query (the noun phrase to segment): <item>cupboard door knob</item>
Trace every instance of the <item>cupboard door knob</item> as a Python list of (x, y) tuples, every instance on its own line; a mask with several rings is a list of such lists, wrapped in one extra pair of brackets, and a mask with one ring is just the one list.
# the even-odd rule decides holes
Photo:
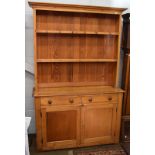
[(52, 100), (48, 100), (48, 104), (52, 104)]
[(111, 101), (112, 99), (112, 97), (109, 97), (108, 100)]
[(74, 101), (72, 98), (70, 99), (69, 100), (70, 103), (74, 103)]
[(92, 102), (92, 97), (91, 97), (87, 100), (90, 102)]

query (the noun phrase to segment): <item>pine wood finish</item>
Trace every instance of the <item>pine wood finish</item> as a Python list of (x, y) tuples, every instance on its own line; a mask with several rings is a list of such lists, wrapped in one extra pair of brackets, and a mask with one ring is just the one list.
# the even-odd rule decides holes
[(121, 20), (121, 14), (124, 9), (118, 8), (100, 7), (73, 5), (47, 3), (29, 2), (29, 5), (33, 8), (34, 24), (34, 50), (35, 84), (34, 96), (35, 98), (36, 125), (37, 137), (37, 144), (38, 150), (45, 150), (78, 147), (101, 144), (118, 143), (119, 141), (120, 123), (122, 103), (122, 95), (124, 91), (117, 87), (118, 85), (118, 77), (119, 67)]
[(79, 136), (80, 132), (79, 133), (80, 119), (80, 108), (77, 106), (64, 106), (59, 107), (55, 106), (56, 107), (43, 107), (41, 111), (42, 115), (42, 126), (43, 132), (42, 136), (43, 144), (43, 148), (46, 149), (52, 148), (52, 149), (76, 147), (76, 146), (78, 143)]
[(82, 108), (82, 144), (87, 145), (99, 144), (104, 143), (104, 144), (109, 143), (113, 143), (114, 141), (114, 132), (115, 126), (116, 108), (116, 104), (114, 103), (109, 103), (103, 104), (101, 103), (97, 105), (90, 104), (86, 105)]

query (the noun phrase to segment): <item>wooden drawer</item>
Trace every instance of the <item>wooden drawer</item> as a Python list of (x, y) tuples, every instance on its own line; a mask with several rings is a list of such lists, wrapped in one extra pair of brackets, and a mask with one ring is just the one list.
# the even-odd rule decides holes
[(81, 102), (81, 98), (78, 96), (53, 96), (51, 97), (42, 97), (41, 100), (41, 105), (45, 106), (49, 105), (47, 106), (58, 105), (67, 105), (80, 104)]
[(107, 102), (111, 102), (115, 101), (116, 103), (117, 99), (117, 95), (115, 94), (104, 94), (102, 95), (95, 95), (83, 96), (82, 99), (82, 103), (96, 103), (101, 102), (99, 103)]

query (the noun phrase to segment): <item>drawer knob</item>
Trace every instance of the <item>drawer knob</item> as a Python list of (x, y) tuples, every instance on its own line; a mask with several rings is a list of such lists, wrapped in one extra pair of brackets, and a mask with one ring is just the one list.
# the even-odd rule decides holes
[(87, 100), (90, 102), (92, 102), (92, 97), (91, 97)]
[(109, 97), (108, 100), (111, 101), (112, 99), (112, 97)]
[(52, 100), (48, 100), (48, 104), (52, 104)]
[(74, 101), (72, 98), (70, 99), (69, 100), (70, 103), (74, 103)]

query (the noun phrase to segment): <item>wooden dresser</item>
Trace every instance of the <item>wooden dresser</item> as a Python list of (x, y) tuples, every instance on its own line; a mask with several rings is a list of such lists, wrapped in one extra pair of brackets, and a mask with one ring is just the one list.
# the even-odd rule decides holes
[(39, 150), (45, 150), (78, 147), (102, 144), (119, 143), (121, 113), (122, 109), (122, 99), (123, 91), (118, 86), (118, 81), (120, 54), (120, 42), (121, 20), (121, 14), (124, 9), (118, 8), (100, 7), (73, 5), (47, 3), (29, 2), (29, 5), (33, 8), (34, 26), (34, 50), (35, 84), (34, 95), (35, 99), (36, 129), (37, 137), (37, 146)]

